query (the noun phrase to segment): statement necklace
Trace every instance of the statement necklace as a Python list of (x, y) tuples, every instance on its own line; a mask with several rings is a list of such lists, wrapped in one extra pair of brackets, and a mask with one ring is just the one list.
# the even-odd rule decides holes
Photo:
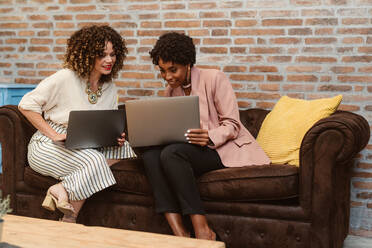
[(88, 97), (88, 101), (92, 104), (96, 104), (98, 100), (98, 98), (102, 96), (102, 86), (98, 86), (98, 90), (95, 92), (93, 92), (90, 88), (90, 83), (87, 83), (86, 89), (85, 92), (87, 93)]

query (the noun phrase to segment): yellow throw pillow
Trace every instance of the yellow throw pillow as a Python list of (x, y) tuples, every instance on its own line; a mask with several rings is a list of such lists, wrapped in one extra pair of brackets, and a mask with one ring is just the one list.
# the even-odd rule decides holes
[(319, 120), (328, 116), (335, 112), (342, 99), (342, 94), (334, 97), (314, 100), (306, 100), (291, 98), (287, 96), (281, 97), (272, 110), (265, 118), (257, 137), (257, 141), (269, 157), (274, 164), (287, 164), (299, 166), (299, 151), (302, 140), (307, 131)]

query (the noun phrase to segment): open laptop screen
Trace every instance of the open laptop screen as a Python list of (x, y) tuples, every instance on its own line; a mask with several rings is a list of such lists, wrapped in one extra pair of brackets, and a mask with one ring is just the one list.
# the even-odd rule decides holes
[(184, 135), (188, 129), (195, 128), (200, 128), (199, 100), (197, 96), (180, 96), (178, 97), (161, 97), (144, 99), (127, 101), (125, 104), (127, 120), (128, 140), (131, 146), (135, 147), (161, 145), (178, 142), (186, 142), (186, 138)]
[(65, 144), (65, 147), (70, 149), (93, 148), (112, 146), (118, 146), (117, 139), (125, 129), (125, 110), (121, 109), (119, 110), (95, 110), (73, 111), (70, 112), (67, 130), (67, 136)]

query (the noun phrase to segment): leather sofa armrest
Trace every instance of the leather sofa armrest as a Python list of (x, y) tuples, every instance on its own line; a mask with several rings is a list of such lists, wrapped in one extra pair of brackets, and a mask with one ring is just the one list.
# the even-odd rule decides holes
[(0, 140), (2, 147), (2, 159), (3, 181), (2, 189), (4, 195), (11, 194), (11, 195), (15, 194), (16, 186), (17, 182), (23, 181), (24, 169), (27, 164), (27, 146), (31, 137), (36, 130), (29, 121), (25, 118), (16, 105), (7, 105), (0, 107)]
[[(370, 136), (370, 130), (368, 122), (361, 116), (357, 114), (345, 111), (337, 111), (329, 117), (322, 119), (313, 125), (311, 129), (306, 133), (303, 139), (300, 150), (300, 165), (303, 166), (309, 161), (310, 152), (314, 152), (317, 151), (322, 152), (322, 156), (334, 156), (334, 161), (337, 165), (346, 164), (358, 154), (368, 143)], [(331, 136), (322, 138), (325, 134), (329, 134)], [(336, 131), (337, 135), (331, 133), (335, 133)]]
[(343, 228), (345, 234), (347, 233), (349, 221), (350, 201), (350, 187), (351, 169), (354, 163), (354, 159), (359, 152), (366, 146), (370, 137), (370, 128), (367, 121), (361, 116), (347, 111), (338, 111), (330, 116), (319, 121), (312, 126), (304, 136), (300, 149), (299, 188), (300, 204), (304, 212), (311, 220), (313, 226), (320, 230), (330, 227), (325, 223), (332, 223), (332, 228)]

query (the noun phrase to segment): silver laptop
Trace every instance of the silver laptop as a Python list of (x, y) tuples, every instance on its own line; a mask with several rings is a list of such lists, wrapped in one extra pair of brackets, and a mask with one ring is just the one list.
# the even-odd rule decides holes
[(127, 137), (129, 142), (132, 147), (136, 147), (162, 145), (179, 142), (186, 142), (186, 138), (184, 135), (188, 129), (195, 128), (200, 128), (200, 124), (199, 103), (198, 96), (181, 96), (177, 97), (162, 97), (128, 101), (125, 103), (127, 127)]
[(117, 140), (121, 135), (125, 128), (125, 110), (93, 110), (75, 111), (71, 111), (69, 115), (69, 120), (68, 124), (66, 141), (64, 143), (56, 142), (63, 145), (67, 148), (71, 149), (94, 148), (112, 146), (118, 145)]

